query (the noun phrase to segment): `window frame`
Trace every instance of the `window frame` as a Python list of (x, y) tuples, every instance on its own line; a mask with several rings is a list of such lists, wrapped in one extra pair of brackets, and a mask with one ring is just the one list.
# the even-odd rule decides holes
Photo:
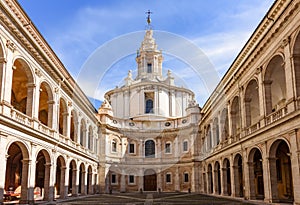
[[(165, 143), (165, 154), (172, 154), (172, 143), (168, 141)], [(169, 147), (166, 146), (169, 145)]]
[[(118, 184), (117, 174), (113, 173), (111, 175), (111, 184), (115, 185)], [(113, 180), (114, 178), (114, 182)]]
[(189, 183), (189, 173), (185, 172), (183, 174), (183, 182), (185, 183)]
[[(135, 176), (133, 175), (128, 175), (128, 184), (132, 185), (136, 184)], [(132, 180), (133, 178), (133, 182), (131, 182), (131, 177), (133, 177)]]
[[(165, 180), (165, 183), (168, 184), (172, 184), (172, 175), (169, 171), (167, 174), (166, 172), (165, 178), (166, 176)], [(168, 175), (170, 177), (168, 182)]]
[[(128, 153), (131, 154), (136, 154), (136, 144), (132, 142), (131, 141), (128, 145)], [(133, 152), (131, 152), (131, 144), (133, 147)]]
[(189, 149), (188, 140), (184, 140), (182, 145), (182, 149), (184, 153), (187, 153)]
[(111, 142), (111, 153), (117, 153), (117, 142), (114, 138)]

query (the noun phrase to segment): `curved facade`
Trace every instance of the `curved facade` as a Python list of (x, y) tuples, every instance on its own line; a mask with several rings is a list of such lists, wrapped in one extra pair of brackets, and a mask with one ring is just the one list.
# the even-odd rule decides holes
[(60, 61), (17, 2), (13, 0), (7, 0), (0, 3), (0, 144), (0, 161), (3, 166), (0, 170), (0, 202), (18, 199), (21, 204), (32, 204), (36, 200), (52, 201), (58, 198), (74, 197), (81, 195), (109, 192), (164, 191), (162, 192), (187, 191), (267, 202), (284, 202), (300, 204), (300, 178), (299, 165), (300, 137), (299, 130), (300, 106), (300, 0), (279, 0), (274, 3), (202, 108), (197, 105), (192, 91), (176, 86), (170, 70), (165, 77), (162, 73), (163, 57), (152, 36), (152, 29), (146, 30), (144, 39), (136, 57), (138, 73), (134, 79), (130, 70), (123, 86), (109, 91), (105, 95), (106, 100), (98, 110), (94, 108)]
[(200, 118), (200, 108), (195, 102), (193, 92), (189, 90), (175, 85), (171, 71), (169, 70), (165, 79), (162, 74), (162, 65), (163, 59), (161, 51), (158, 50), (154, 38), (152, 37), (153, 31), (150, 29), (145, 31), (145, 36), (136, 58), (138, 73), (135, 79), (133, 79), (130, 70), (125, 80), (125, 85), (121, 87), (107, 92), (105, 95), (106, 100), (99, 110), (99, 118), (102, 126), (103, 140), (107, 146), (104, 153), (106, 166), (102, 172), (107, 173), (105, 182), (106, 188), (121, 192), (134, 191), (187, 191), (190, 189), (195, 191), (195, 186), (193, 183), (195, 175), (194, 165), (195, 145), (194, 141), (198, 133), (197, 128)]

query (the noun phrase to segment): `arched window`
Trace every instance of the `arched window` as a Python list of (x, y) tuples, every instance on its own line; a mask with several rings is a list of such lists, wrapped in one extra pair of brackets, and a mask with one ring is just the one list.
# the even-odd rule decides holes
[(152, 73), (152, 65), (153, 64), (149, 63), (147, 65), (147, 73)]
[(146, 99), (146, 108), (145, 113), (153, 113), (153, 100), (152, 99), (148, 99), (147, 101)]
[(155, 156), (155, 144), (153, 140), (149, 140), (145, 142), (145, 157), (148, 158), (154, 158)]
[(117, 144), (115, 140), (113, 140), (111, 144), (112, 146), (111, 152), (112, 151), (113, 152), (117, 152)]
[(186, 139), (183, 143), (183, 152), (188, 152), (188, 142)]

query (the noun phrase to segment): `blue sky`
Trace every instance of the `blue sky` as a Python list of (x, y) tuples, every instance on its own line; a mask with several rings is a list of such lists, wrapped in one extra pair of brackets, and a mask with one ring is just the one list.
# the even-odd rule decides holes
[[(202, 0), (97, 0), (19, 0), (20, 4), (71, 74), (76, 80), (82, 73), (82, 68), (89, 57), (98, 48), (118, 37), (131, 33), (146, 30), (146, 17), (145, 13), (149, 8), (153, 13), (151, 17), (154, 30), (165, 31), (181, 36), (187, 39), (199, 47), (205, 54), (212, 64), (219, 78), (222, 77), (257, 26), (275, 0), (216, 0), (212, 1)], [(195, 92), (197, 100), (202, 106), (210, 93), (203, 82), (191, 71), (187, 64), (179, 60), (175, 56), (165, 55), (165, 61), (164, 66), (168, 69), (172, 69), (180, 85), (190, 88)], [(107, 69), (99, 82), (99, 86), (93, 97), (103, 101), (104, 92), (121, 84), (128, 71), (135, 69), (135, 57), (132, 53), (116, 62), (112, 62), (112, 66)], [(139, 46), (142, 39), (137, 39)], [(159, 49), (164, 49), (158, 44)], [(83, 86), (83, 90), (88, 89)]]

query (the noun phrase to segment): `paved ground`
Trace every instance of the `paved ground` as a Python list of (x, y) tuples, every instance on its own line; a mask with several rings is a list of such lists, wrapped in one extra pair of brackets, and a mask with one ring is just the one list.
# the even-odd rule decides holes
[(232, 200), (224, 198), (219, 198), (198, 194), (176, 193), (160, 193), (162, 194), (154, 193), (146, 193), (142, 194), (138, 193), (125, 193), (123, 194), (115, 193), (110, 195), (106, 194), (95, 195), (83, 198), (81, 198), (71, 201), (67, 201), (61, 202), (57, 201), (57, 204), (68, 205), (82, 205), (86, 204), (91, 205), (95, 204), (100, 205), (160, 205), (194, 205), (199, 204), (212, 205), (241, 205), (239, 204), (247, 205), (254, 204), (243, 201)]

